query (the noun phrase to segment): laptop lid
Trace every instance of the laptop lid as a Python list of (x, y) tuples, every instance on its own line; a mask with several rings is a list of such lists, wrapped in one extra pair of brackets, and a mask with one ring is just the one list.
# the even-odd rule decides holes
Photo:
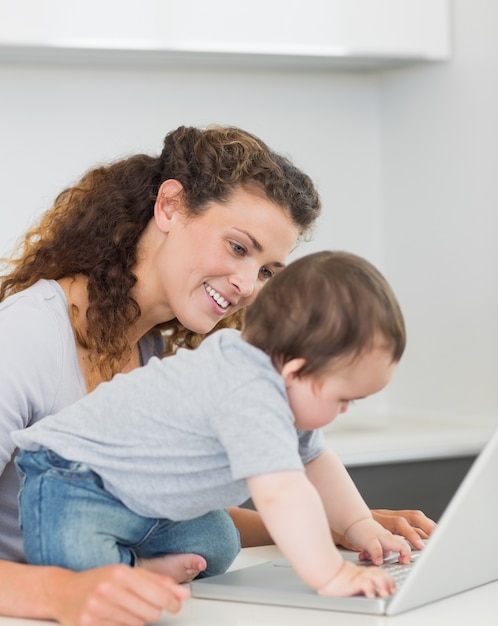
[(498, 536), (496, 529), (498, 518), (498, 492), (496, 488), (498, 477), (498, 428), (494, 433), (471, 467), (440, 519), (438, 525), (405, 583), (395, 595), (389, 605), (387, 614), (395, 614), (464, 591), (498, 579)]
[[(470, 589), (498, 579), (498, 534), (495, 529), (498, 519), (498, 493), (495, 486), (498, 475), (498, 428), (472, 466), (440, 519), (438, 526), (413, 565), (412, 569), (400, 589), (391, 598), (367, 598), (360, 596), (344, 598), (322, 598), (303, 583), (283, 558), (217, 576), (196, 580), (191, 583), (191, 590), (194, 597), (319, 609), (348, 612), (393, 615)], [(345, 553), (349, 559), (357, 559), (356, 553)]]

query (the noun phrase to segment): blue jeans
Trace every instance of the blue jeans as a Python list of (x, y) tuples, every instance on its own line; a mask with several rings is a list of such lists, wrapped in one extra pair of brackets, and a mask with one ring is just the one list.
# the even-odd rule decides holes
[(21, 450), (16, 461), (21, 481), (19, 499), (21, 528), (23, 532), (26, 556), (29, 563), (36, 564), (55, 565), (78, 571), (110, 564), (122, 563), (134, 565), (138, 557), (149, 558), (178, 553), (197, 553), (207, 560), (207, 568), (201, 575), (208, 576), (225, 572), (240, 550), (239, 534), (227, 512), (223, 510), (214, 511), (195, 519), (177, 522), (168, 520), (143, 517), (126, 508), (120, 501), (106, 491), (99, 476), (83, 464), (66, 460), (48, 449), (34, 452)]

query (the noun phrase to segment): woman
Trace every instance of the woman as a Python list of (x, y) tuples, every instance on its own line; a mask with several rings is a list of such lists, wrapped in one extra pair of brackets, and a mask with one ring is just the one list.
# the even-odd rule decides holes
[[(140, 624), (158, 619), (161, 610), (177, 611), (186, 592), (162, 574), (167, 573), (180, 581), (193, 577), (203, 566), (201, 557), (186, 555), (157, 560), (132, 569), (113, 566), (79, 573), (53, 568), (34, 568), (23, 563), (22, 539), (17, 524), (17, 481), (9, 432), (26, 426), (70, 404), (118, 372), (130, 371), (165, 350), (172, 353), (178, 346), (195, 347), (203, 337), (219, 325), (241, 325), (240, 313), (250, 304), (268, 279), (281, 269), (298, 240), (306, 237), (320, 212), (320, 199), (309, 178), (254, 136), (238, 129), (213, 127), (205, 130), (181, 127), (166, 136), (161, 156), (138, 155), (89, 171), (78, 184), (62, 192), (36, 228), (27, 234), (21, 251), (0, 283), (0, 557), (0, 614), (55, 619), (66, 624), (97, 623)], [(242, 546), (271, 542), (256, 512), (239, 509), (230, 512), (241, 534)], [(411, 540), (431, 530), (431, 523), (421, 514), (409, 512), (379, 520)]]

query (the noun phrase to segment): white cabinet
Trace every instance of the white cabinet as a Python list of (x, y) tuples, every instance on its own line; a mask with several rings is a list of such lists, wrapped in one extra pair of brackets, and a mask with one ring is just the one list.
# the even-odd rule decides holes
[(132, 59), (163, 62), (185, 60), (206, 63), (215, 62), (263, 64), (270, 63), (320, 65), (367, 65), (446, 60), (450, 55), (450, 33), (449, 0), (64, 0), (0, 0), (0, 60), (9, 58), (54, 59)]

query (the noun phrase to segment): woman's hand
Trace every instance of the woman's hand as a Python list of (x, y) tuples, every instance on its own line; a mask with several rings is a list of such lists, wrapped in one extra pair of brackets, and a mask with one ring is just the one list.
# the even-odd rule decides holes
[[(425, 515), (423, 512), (416, 510), (394, 510), (381, 509), (377, 510), (372, 510), (372, 517), (385, 528), (395, 534), (400, 535), (406, 539), (415, 549), (423, 549), (423, 540), (428, 538), (436, 527), (436, 523)], [(333, 541), (338, 545), (347, 549), (358, 551), (358, 548), (351, 543), (345, 536), (332, 530)]]
[(189, 589), (176, 584), (171, 578), (153, 573), (139, 567), (133, 568), (123, 565), (111, 565), (81, 572), (70, 572), (66, 570), (57, 570), (61, 581), (52, 580), (47, 593), (52, 609), (50, 613), (52, 618), (68, 626), (99, 625), (143, 626), (146, 622), (156, 622), (164, 611), (176, 614), (180, 609), (183, 601), (190, 596)]

